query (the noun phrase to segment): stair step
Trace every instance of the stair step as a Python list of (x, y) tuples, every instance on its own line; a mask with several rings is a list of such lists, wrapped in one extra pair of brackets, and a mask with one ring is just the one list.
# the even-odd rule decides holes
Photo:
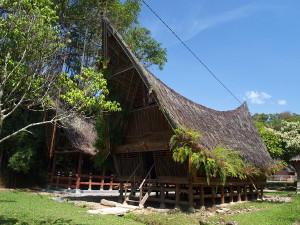
[(130, 200), (126, 200), (126, 202), (135, 202), (137, 203), (141, 202), (137, 200), (133, 200), (129, 199)]

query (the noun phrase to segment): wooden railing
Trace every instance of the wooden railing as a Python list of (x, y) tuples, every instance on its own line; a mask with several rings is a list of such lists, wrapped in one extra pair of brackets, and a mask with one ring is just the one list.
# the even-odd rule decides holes
[(69, 173), (68, 175), (64, 173), (57, 172), (56, 174), (51, 176), (51, 173), (50, 176), (50, 181), (49, 183), (51, 186), (60, 187), (71, 189), (76, 189), (101, 190), (108, 189), (110, 190), (115, 189), (119, 189), (120, 183), (118, 183), (114, 182), (114, 177), (112, 176), (104, 176), (88, 174), (81, 174), (81, 175)]

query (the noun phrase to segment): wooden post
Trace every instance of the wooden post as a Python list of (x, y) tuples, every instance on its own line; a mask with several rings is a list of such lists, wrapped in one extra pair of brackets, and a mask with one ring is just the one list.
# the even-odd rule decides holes
[(237, 186), (238, 198), (238, 202), (242, 201), (241, 200), (241, 189), (240, 185)]
[(205, 195), (204, 191), (204, 187), (205, 186), (201, 185), (200, 190), (200, 208), (201, 210), (205, 210), (205, 202), (204, 195)]
[(254, 194), (253, 189), (253, 185), (251, 183), (250, 187), (251, 199), (252, 200), (254, 200)]
[(131, 182), (131, 189), (130, 196), (135, 196), (136, 192), (135, 187), (136, 189), (135, 184), (135, 182)]
[(68, 181), (68, 189), (71, 189), (71, 184), (72, 172), (69, 172)]
[(193, 188), (192, 184), (189, 184), (188, 187), (188, 193), (189, 205), (189, 209), (187, 209), (191, 212), (195, 212), (194, 205), (194, 197)]
[(230, 187), (230, 203), (231, 203), (235, 202), (233, 200), (233, 188), (231, 184)]
[(260, 185), (260, 199), (263, 199), (263, 193), (264, 185)]
[(212, 199), (212, 207), (215, 207), (216, 206), (215, 199), (215, 187), (213, 186), (211, 187)]
[(120, 182), (119, 191), (119, 203), (123, 203), (124, 199), (123, 200), (123, 196), (124, 192), (123, 194), (124, 190), (124, 186), (123, 185), (125, 184), (121, 183)]
[(244, 188), (244, 201), (248, 201), (248, 194), (247, 189), (247, 185), (245, 185)]
[(164, 184), (161, 184), (160, 189), (160, 197), (161, 201), (160, 208), (162, 209), (166, 208), (165, 201), (165, 189)]
[(224, 187), (222, 184), (221, 189), (221, 204), (224, 204), (225, 202), (225, 196), (224, 191)]
[(104, 176), (101, 176), (101, 179), (100, 190), (103, 190), (104, 186)]
[(89, 180), (89, 185), (88, 190), (91, 190), (92, 188), (92, 173), (90, 173)]
[(175, 207), (173, 208), (177, 209), (180, 209), (180, 184), (176, 184), (175, 195)]
[(255, 193), (256, 195), (256, 199), (259, 199), (259, 185), (256, 185)]
[(51, 174), (50, 185), (51, 187), (53, 182), (54, 176), (54, 175), (56, 167), (56, 163), (57, 157), (55, 153), (53, 160), (52, 169)]
[(100, 190), (103, 190), (104, 186), (104, 180), (105, 170), (103, 169), (101, 173), (101, 179), (100, 177), (101, 181), (100, 184), (101, 182), (100, 186)]
[(76, 189), (80, 189), (81, 172), (82, 168), (82, 154), (80, 151), (79, 156), (78, 166), (77, 173), (76, 188)]
[(56, 187), (60, 186), (59, 185), (59, 184), (60, 170), (59, 172), (58, 170), (56, 181)]
[(109, 190), (112, 190), (113, 184), (113, 176), (111, 176), (110, 179), (110, 183)]

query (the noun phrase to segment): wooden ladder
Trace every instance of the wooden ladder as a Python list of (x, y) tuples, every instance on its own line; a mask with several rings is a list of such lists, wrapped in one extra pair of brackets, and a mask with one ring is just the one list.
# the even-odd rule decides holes
[[(139, 200), (139, 207), (143, 208), (145, 203), (149, 197), (157, 182), (156, 181), (156, 180), (151, 179), (151, 172), (155, 165), (154, 162), (153, 164), (145, 177), (139, 187), (139, 193), (140, 191)], [(144, 191), (145, 187), (147, 189), (148, 189), (145, 193)], [(146, 185), (148, 186), (143, 186)], [(148, 179), (148, 183), (147, 181)]]
[[(145, 203), (149, 197), (157, 182), (153, 179), (151, 179), (151, 172), (154, 167), (154, 163), (143, 180), (140, 184), (138, 189), (139, 191), (139, 195), (138, 197), (134, 197), (133, 195), (136, 190), (135, 186), (136, 187), (138, 183), (135, 179), (135, 173), (139, 167), (139, 164), (134, 171), (128, 179), (126, 183), (124, 191), (125, 193), (124, 199), (125, 199), (123, 204), (127, 204), (129, 202), (138, 203), (139, 207), (143, 208)], [(132, 178), (133, 177), (134, 177), (133, 184), (131, 188), (130, 194), (127, 193), (128, 188), (127, 185)]]

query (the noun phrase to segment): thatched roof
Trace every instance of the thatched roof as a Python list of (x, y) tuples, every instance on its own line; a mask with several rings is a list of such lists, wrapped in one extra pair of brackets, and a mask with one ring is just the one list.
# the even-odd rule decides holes
[[(254, 164), (255, 166), (262, 167), (272, 163), (272, 159), (269, 154), (266, 147), (263, 142), (250, 114), (246, 102), (235, 110), (227, 111), (218, 111), (205, 107), (190, 100), (182, 96), (167, 86), (157, 78), (148, 70), (143, 66), (128, 47), (118, 32), (113, 27), (105, 16), (103, 20), (105, 27), (108, 31), (108, 44), (113, 42), (119, 45), (124, 52), (123, 55), (129, 58), (130, 62), (134, 67), (150, 92), (155, 94), (156, 101), (173, 128), (178, 127), (190, 128), (199, 132), (202, 136), (200, 145), (207, 149), (212, 149), (219, 145), (230, 149), (239, 151), (242, 158), (247, 162)], [(106, 47), (104, 42), (104, 48), (112, 50), (121, 48), (107, 46)]]
[(67, 117), (67, 118), (60, 121), (62, 125), (62, 128), (66, 134), (71, 146), (75, 149), (86, 154), (93, 155), (95, 155), (95, 148), (94, 146), (96, 138), (96, 132), (94, 128), (95, 126), (95, 121), (91, 119), (87, 119), (83, 118), (80, 116), (73, 116), (71, 117)]
[(295, 162), (300, 161), (300, 155), (298, 155), (290, 159), (290, 161)]

